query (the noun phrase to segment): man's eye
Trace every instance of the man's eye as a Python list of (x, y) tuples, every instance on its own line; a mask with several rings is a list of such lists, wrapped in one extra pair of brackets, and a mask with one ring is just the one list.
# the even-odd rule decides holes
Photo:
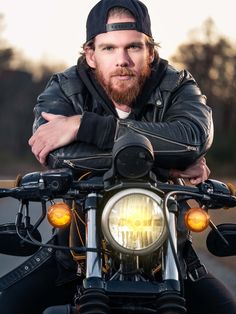
[(139, 50), (142, 48), (138, 45), (131, 45), (131, 47), (130, 45), (128, 49), (131, 50)]
[(110, 46), (106, 46), (108, 47), (104, 47), (103, 50), (106, 51), (112, 51), (114, 48)]

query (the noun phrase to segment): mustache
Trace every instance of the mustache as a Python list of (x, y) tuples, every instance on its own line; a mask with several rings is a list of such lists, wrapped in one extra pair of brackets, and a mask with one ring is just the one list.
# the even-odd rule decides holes
[(119, 69), (118, 69), (111, 73), (111, 77), (116, 76), (135, 76), (135, 72), (132, 70), (128, 68), (121, 68)]

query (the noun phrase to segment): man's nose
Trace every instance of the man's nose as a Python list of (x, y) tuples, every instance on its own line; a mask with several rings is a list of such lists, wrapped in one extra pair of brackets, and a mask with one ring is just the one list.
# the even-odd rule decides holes
[(128, 50), (122, 49), (117, 52), (117, 61), (116, 59), (117, 63), (116, 66), (119, 67), (126, 67), (130, 65), (132, 61), (131, 60), (131, 59), (127, 51)]

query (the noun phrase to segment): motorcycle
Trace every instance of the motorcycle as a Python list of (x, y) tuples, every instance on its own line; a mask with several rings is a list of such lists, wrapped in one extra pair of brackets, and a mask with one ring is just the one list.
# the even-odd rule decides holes
[[(33, 254), (38, 247), (46, 247), (50, 249), (69, 250), (77, 263), (77, 273), (83, 280), (71, 305), (52, 307), (49, 313), (105, 314), (110, 313), (187, 313), (183, 281), (188, 276), (196, 281), (206, 270), (192, 250), (191, 239), (191, 232), (203, 232), (209, 225), (211, 229), (207, 238), (208, 251), (217, 256), (229, 256), (236, 255), (236, 224), (223, 224), (216, 226), (211, 219), (209, 212), (224, 207), (231, 208), (236, 206), (235, 190), (232, 186), (216, 180), (209, 179), (197, 186), (186, 185), (180, 180), (164, 182), (159, 180), (153, 169), (154, 155), (151, 144), (143, 135), (122, 136), (115, 144), (112, 153), (112, 166), (104, 175), (84, 173), (79, 179), (75, 179), (74, 172), (68, 168), (29, 173), (15, 182), (1, 181), (0, 197), (11, 197), (19, 200), (20, 204), (15, 223), (0, 226), (0, 251), (5, 254), (26, 255)], [(46, 217), (54, 228), (64, 228), (70, 226), (70, 240), (67, 246), (56, 245), (52, 243), (42, 243), (38, 227)], [(29, 206), (31, 202), (40, 202), (42, 206), (42, 214), (35, 224), (31, 225)], [(85, 226), (84, 240), (81, 228), (81, 221)], [(11, 187), (12, 182), (16, 187)]]

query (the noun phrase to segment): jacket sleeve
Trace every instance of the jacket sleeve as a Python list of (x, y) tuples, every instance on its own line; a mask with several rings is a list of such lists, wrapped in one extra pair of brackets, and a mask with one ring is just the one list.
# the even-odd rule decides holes
[(83, 132), (82, 139), (80, 136), (80, 131), (77, 136), (77, 141), (94, 145), (103, 150), (111, 149), (113, 145), (117, 123), (117, 119), (112, 116), (102, 116), (92, 112), (88, 112), (84, 111), (84, 99), (80, 90), (75, 90), (69, 98), (61, 88), (61, 86), (58, 81), (57, 76), (53, 76), (42, 93), (38, 96), (37, 103), (34, 109), (35, 120), (33, 126), (33, 132), (42, 124), (46, 122), (41, 115), (42, 111), (55, 114), (68, 116), (77, 115), (82, 115)]
[(76, 114), (82, 114), (81, 108), (75, 109), (72, 105), (68, 98), (65, 96), (60, 88), (59, 84), (56, 80), (54, 76), (53, 76), (47, 85), (44, 91), (38, 96), (36, 105), (34, 108), (34, 117), (33, 132), (35, 132), (38, 127), (43, 124), (47, 122), (41, 117), (42, 112), (44, 112), (61, 115), (70, 116)]
[[(88, 127), (83, 141), (78, 140), (64, 147), (58, 148), (50, 153), (47, 158), (47, 164), (49, 168), (53, 168), (70, 167), (74, 169), (76, 173), (82, 173), (88, 171), (94, 171), (103, 172), (109, 169), (111, 165), (111, 149), (114, 143), (114, 139), (117, 122), (116, 117), (107, 116), (103, 116), (90, 112), (96, 124), (88, 123), (84, 123)], [(41, 116), (42, 111), (54, 114), (69, 116), (76, 115), (81, 115), (83, 116), (82, 120), (86, 120), (86, 113), (84, 110), (84, 99), (80, 86), (78, 89), (78, 84), (75, 84), (76, 88), (66, 94), (61, 86), (58, 75), (54, 75), (48, 83), (44, 91), (37, 97), (37, 103), (34, 108), (34, 114), (33, 133), (43, 124), (47, 122)], [(95, 124), (98, 127), (95, 132)], [(96, 134), (96, 137), (94, 141), (94, 134)], [(88, 115), (89, 118), (90, 111)]]
[(125, 128), (137, 132), (141, 133), (149, 138), (153, 146), (155, 155), (155, 160), (157, 165), (164, 168), (169, 168), (184, 169), (195, 161), (207, 152), (211, 145), (213, 140), (213, 125), (211, 109), (205, 104), (205, 97), (201, 94), (199, 89), (195, 84), (188, 82), (180, 87), (174, 94), (171, 101), (162, 118), (162, 122), (128, 121), (123, 122)]

